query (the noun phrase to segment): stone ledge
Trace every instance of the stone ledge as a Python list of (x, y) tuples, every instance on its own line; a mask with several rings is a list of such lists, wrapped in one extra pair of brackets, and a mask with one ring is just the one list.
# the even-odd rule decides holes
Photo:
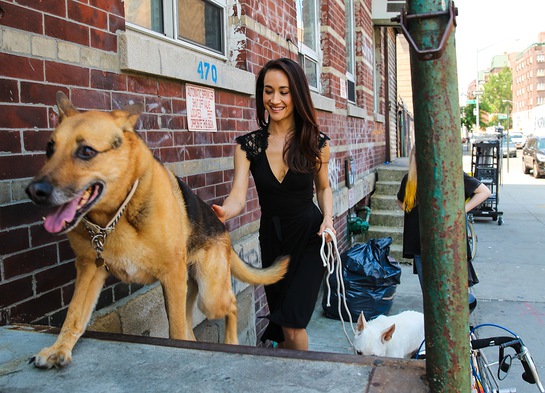
[[(222, 61), (210, 56), (185, 48), (178, 44), (165, 38), (160, 38), (134, 30), (128, 29), (124, 31), (118, 31), (120, 66), (121, 70), (162, 76), (193, 83), (227, 90), (249, 95), (254, 94), (255, 86), (255, 76), (251, 73), (231, 66)], [(200, 62), (205, 62), (218, 71), (216, 76), (203, 78), (197, 71)]]

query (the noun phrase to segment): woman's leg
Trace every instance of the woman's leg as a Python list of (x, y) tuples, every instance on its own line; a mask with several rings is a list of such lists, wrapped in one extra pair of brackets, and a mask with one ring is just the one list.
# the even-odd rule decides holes
[(308, 349), (308, 337), (306, 329), (298, 328), (294, 328), (282, 327), (284, 335), (284, 341), (278, 344), (278, 347), (284, 349), (293, 349), (307, 351)]

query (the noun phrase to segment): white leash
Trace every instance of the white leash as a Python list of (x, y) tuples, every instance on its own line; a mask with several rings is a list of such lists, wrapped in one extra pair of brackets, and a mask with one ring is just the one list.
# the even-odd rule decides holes
[[(330, 306), (331, 289), (329, 281), (329, 277), (334, 273), (337, 280), (338, 314), (342, 323), (344, 333), (350, 345), (355, 351), (354, 346), (346, 330), (341, 310), (341, 298), (349, 318), (350, 326), (354, 335), (356, 334), (353, 324), (352, 318), (348, 307), (346, 301), (345, 289), (342, 271), (342, 263), (340, 258), (340, 254), (338, 250), (337, 241), (336, 237), (331, 229), (326, 228), (322, 235), (322, 244), (320, 249), (320, 253), (324, 266), (327, 270), (327, 275), (326, 279), (327, 287), (327, 306)], [(332, 239), (332, 241), (328, 243), (325, 242), (326, 233), (330, 235)], [(326, 255), (325, 248), (327, 244), (327, 254)]]

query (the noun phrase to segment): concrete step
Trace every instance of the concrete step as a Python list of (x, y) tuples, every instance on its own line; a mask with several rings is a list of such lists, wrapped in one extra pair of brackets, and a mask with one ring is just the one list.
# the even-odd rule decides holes
[(372, 238), (392, 237), (392, 242), (390, 249), (390, 255), (399, 262), (406, 264), (412, 261), (402, 258), (403, 217), (403, 213), (399, 208), (397, 201), (397, 194), (401, 180), (408, 170), (408, 158), (399, 158), (389, 164), (383, 165), (377, 168), (378, 173), (375, 191), (371, 198), (371, 205), (370, 228), (365, 234), (361, 236), (361, 241), (364, 242)]
[[(0, 392), (38, 392), (42, 393), (79, 392), (93, 393), (116, 392), (146, 393), (151, 392), (258, 392), (262, 393), (321, 392), (351, 393), (356, 392), (371, 392), (380, 393), (403, 392), (425, 393), (430, 391), (425, 381), (425, 360), (382, 358), (355, 355), (351, 350), (348, 354), (264, 348), (241, 345), (229, 345), (148, 337), (87, 332), (79, 341), (75, 349), (73, 363), (61, 370), (40, 371), (27, 362), (39, 349), (52, 344), (55, 338), (49, 328), (25, 325), (17, 327), (0, 327)], [(331, 342), (334, 333), (340, 338), (339, 345), (348, 346), (342, 332), (341, 322), (323, 317), (322, 322), (331, 328), (323, 332), (313, 330), (309, 342)], [(275, 380), (264, 381), (263, 369)], [(402, 295), (396, 298), (397, 304), (403, 304)]]
[(396, 227), (380, 226), (372, 225), (366, 233), (367, 240), (373, 238), (377, 238), (392, 237), (392, 244), (397, 245), (402, 244), (403, 228), (401, 227)]
[(403, 177), (407, 172), (408, 168), (403, 166), (382, 166), (377, 168), (378, 176), (378, 181), (397, 181), (399, 185), (399, 183)]
[(403, 212), (399, 209), (395, 210), (372, 210), (369, 220), (370, 225), (399, 227), (403, 227), (404, 223), (404, 216)]
[[(412, 264), (412, 259), (403, 258), (402, 245), (400, 244), (396, 244), (392, 243), (390, 246), (390, 250), (389, 255), (401, 264), (408, 265)], [(370, 238), (377, 238), (373, 236), (361, 235), (357, 235), (355, 239), (356, 243), (363, 243), (367, 242)]]
[(375, 184), (375, 194), (382, 195), (397, 195), (399, 189), (400, 183), (400, 181), (377, 181)]
[(410, 265), (412, 265), (412, 259), (409, 259), (403, 258), (402, 245), (396, 245), (392, 244), (390, 248), (390, 256), (391, 256), (397, 261), (401, 264)]
[(389, 211), (399, 211), (399, 207), (397, 203), (397, 196), (393, 195), (380, 195), (374, 194), (371, 198), (371, 208), (372, 210), (371, 215), (373, 215), (373, 212), (382, 210)]

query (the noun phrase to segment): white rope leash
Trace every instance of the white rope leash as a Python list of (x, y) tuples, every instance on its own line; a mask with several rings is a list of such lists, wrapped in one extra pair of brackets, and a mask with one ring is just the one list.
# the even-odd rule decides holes
[[(341, 310), (341, 298), (349, 318), (350, 326), (354, 335), (356, 334), (353, 324), (351, 314), (346, 302), (346, 298), (344, 282), (342, 272), (342, 265), (338, 249), (336, 237), (331, 229), (326, 228), (322, 234), (322, 242), (320, 252), (324, 267), (326, 267), (327, 271), (326, 284), (327, 282), (327, 306), (330, 307), (331, 289), (329, 278), (334, 272), (337, 280), (338, 314), (342, 323), (344, 333), (353, 350), (354, 346), (346, 330)], [(325, 242), (326, 234), (330, 234), (332, 241), (328, 243)], [(325, 248), (327, 244), (327, 254), (326, 255)]]

